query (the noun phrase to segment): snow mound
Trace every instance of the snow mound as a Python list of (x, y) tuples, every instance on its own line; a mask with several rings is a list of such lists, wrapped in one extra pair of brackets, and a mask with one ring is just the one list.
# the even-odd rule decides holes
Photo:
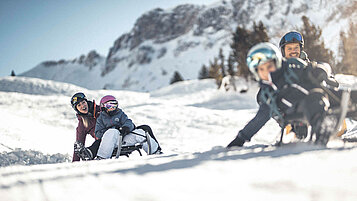
[(0, 153), (0, 167), (3, 167), (15, 165), (24, 165), (45, 164), (49, 164), (58, 163), (69, 162), (70, 160), (70, 156), (68, 155), (64, 155), (59, 153), (50, 155), (51, 154), (44, 154), (38, 151), (30, 150), (22, 150), (18, 148), (10, 152), (6, 152)]
[(171, 85), (162, 88), (155, 91), (151, 92), (151, 96), (154, 97), (165, 97), (163, 96), (169, 97), (185, 95), (191, 95), (196, 93), (200, 93), (204, 91), (211, 90), (217, 88), (217, 87), (214, 80), (212, 79), (206, 79), (204, 80), (191, 80), (179, 82), (177, 82)]
[(258, 83), (253, 83), (247, 82), (243, 79), (238, 82), (237, 88), (248, 88), (248, 92), (244, 93), (240, 93), (237, 91), (229, 91), (227, 92), (223, 89), (217, 90), (217, 86), (213, 79), (206, 79), (204, 80), (192, 80), (179, 82), (152, 92), (150, 93), (151, 97), (156, 98), (167, 100), (171, 100), (171, 103), (174, 104), (184, 105), (212, 109), (224, 110), (233, 109), (255, 109), (257, 106), (255, 99), (256, 95), (258, 91)]
[(16, 92), (28, 94), (44, 95), (48, 95), (59, 94), (70, 96), (79, 91), (83, 91), (83, 92), (87, 91), (86, 89), (70, 84), (53, 81), (40, 79), (36, 78), (20, 77), (2, 77), (0, 80), (0, 91), (7, 92)]

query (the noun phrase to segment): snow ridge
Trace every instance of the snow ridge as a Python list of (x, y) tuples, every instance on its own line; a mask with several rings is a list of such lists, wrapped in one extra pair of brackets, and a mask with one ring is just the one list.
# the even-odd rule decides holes
[(323, 29), (323, 37), (327, 47), (333, 50), (337, 56), (339, 32), (345, 30), (349, 22), (357, 21), (357, 15), (354, 11), (357, 5), (355, 0), (339, 1), (320, 0), (308, 1), (304, 0), (288, 1), (254, 0), (250, 1), (242, 0), (233, 0), (229, 1), (223, 0), (209, 6), (181, 5), (169, 10), (155, 9), (143, 14), (136, 22), (132, 30), (128, 33), (122, 35), (116, 40), (105, 58), (92, 53), (72, 61), (61, 61), (49, 66), (43, 63), (21, 75), (72, 83), (90, 89), (124, 89), (138, 91), (152, 91), (168, 85), (175, 71), (179, 71), (184, 79), (196, 79), (202, 64), (207, 64), (218, 52), (219, 48), (223, 48), (224, 54), (228, 54), (231, 35), (237, 25), (251, 27), (254, 22), (262, 21), (266, 25), (269, 34), (272, 38), (271, 42), (277, 44), (281, 36), (286, 32), (302, 25), (301, 16), (305, 15), (310, 18), (312, 22)]

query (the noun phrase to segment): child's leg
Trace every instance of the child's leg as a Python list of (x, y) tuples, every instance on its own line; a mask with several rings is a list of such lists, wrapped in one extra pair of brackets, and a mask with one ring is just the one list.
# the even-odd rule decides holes
[(150, 155), (151, 154), (155, 153), (158, 149), (159, 146), (157, 142), (149, 135), (148, 135), (151, 146), (151, 153), (149, 153), (148, 141), (145, 136), (145, 132), (143, 130), (139, 129), (133, 131), (138, 134), (135, 134), (131, 133), (125, 136), (123, 140), (123, 146), (131, 146), (136, 144), (137, 143), (142, 143), (144, 151)]
[(106, 131), (103, 136), (98, 150), (97, 156), (101, 157), (106, 159), (111, 157), (113, 152), (114, 148), (118, 146), (118, 139), (120, 134), (118, 130), (116, 129), (110, 129)]

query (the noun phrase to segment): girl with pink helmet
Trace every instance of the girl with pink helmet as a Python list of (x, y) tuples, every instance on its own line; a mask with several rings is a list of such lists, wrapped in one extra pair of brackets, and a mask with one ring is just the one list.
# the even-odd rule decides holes
[[(96, 123), (95, 134), (97, 138), (102, 140), (97, 153), (97, 159), (104, 159), (111, 158), (114, 148), (118, 147), (119, 143), (119, 138), (120, 134), (123, 138), (122, 144), (129, 145), (134, 145), (138, 143), (143, 143), (143, 148), (148, 154), (152, 154), (161, 153), (161, 149), (156, 139), (153, 135), (151, 129), (149, 129), (151, 133), (150, 136), (151, 140), (142, 135), (138, 135), (137, 132), (133, 132), (135, 126), (131, 119), (118, 107), (118, 101), (114, 96), (110, 95), (106, 95), (101, 99), (100, 103), (101, 111), (100, 115), (97, 119)], [(147, 143), (150, 142), (150, 145)]]

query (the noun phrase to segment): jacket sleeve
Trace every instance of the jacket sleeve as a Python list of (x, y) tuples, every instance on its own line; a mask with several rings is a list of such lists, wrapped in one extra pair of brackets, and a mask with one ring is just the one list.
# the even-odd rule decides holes
[(99, 139), (101, 139), (107, 129), (105, 126), (105, 125), (102, 119), (103, 115), (101, 115), (97, 118), (96, 122), (95, 131), (95, 136)]
[[(78, 125), (76, 129), (76, 141), (82, 143), (83, 145), (85, 144), (86, 136), (85, 129), (83, 124), (83, 120), (79, 118), (78, 121), (79, 119)], [(73, 154), (72, 162), (77, 161), (79, 161), (80, 160), (78, 156), (74, 153)]]
[(260, 105), (259, 109), (255, 117), (250, 121), (248, 123), (238, 134), (240, 138), (246, 140), (244, 141), (249, 141), (266, 123), (271, 117), (270, 116), (270, 109), (268, 105), (267, 104), (263, 104), (261, 105)]
[(120, 118), (120, 122), (123, 128), (125, 126), (129, 128), (131, 132), (133, 129), (134, 131), (134, 125), (131, 119), (129, 119), (127, 115), (123, 112), (123, 113)]

